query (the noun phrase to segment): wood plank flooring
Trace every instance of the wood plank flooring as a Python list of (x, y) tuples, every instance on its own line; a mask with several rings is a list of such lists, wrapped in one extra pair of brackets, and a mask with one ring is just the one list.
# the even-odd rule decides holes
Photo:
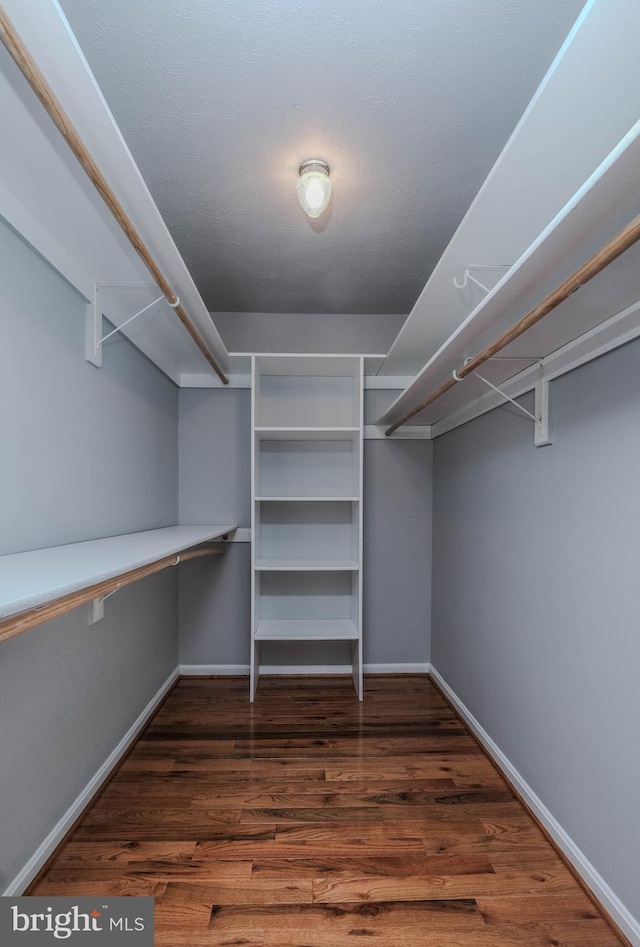
[(240, 945), (247, 947), (320, 947), (359, 943), (390, 947), (614, 947), (621, 944), (495, 769), (429, 680), (425, 676), (367, 677), (364, 703), (356, 701), (350, 680), (339, 678), (262, 678), (255, 705), (248, 704), (248, 681), (241, 679), (182, 679), (107, 786), (28, 893), (35, 895), (153, 895), (156, 900), (156, 944), (162, 947)]

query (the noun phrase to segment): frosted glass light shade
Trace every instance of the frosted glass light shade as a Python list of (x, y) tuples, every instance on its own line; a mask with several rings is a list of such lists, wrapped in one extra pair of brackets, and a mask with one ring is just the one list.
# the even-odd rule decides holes
[(312, 218), (318, 218), (327, 207), (331, 194), (331, 183), (329, 179), (329, 165), (320, 159), (309, 159), (300, 166), (297, 187), (298, 199), (305, 213)]

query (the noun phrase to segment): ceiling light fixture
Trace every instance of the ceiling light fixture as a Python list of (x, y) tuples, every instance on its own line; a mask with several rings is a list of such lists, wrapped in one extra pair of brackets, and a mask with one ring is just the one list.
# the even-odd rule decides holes
[(306, 214), (312, 218), (316, 218), (320, 216), (328, 205), (331, 193), (331, 183), (329, 179), (330, 169), (326, 162), (316, 157), (303, 162), (299, 169), (299, 178), (297, 182), (297, 192), (299, 201)]

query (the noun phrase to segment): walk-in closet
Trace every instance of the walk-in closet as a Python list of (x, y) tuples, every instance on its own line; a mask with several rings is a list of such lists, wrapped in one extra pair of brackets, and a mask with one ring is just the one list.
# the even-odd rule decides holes
[(60, 939), (123, 924), (126, 905), (139, 922), (130, 939), (160, 947), (336, 947), (365, 939), (382, 947), (640, 947), (640, 790), (637, 563), (640, 516), (640, 5), (634, 0), (452, 0), (266, 3), (249, 0), (0, 0), (0, 721), (0, 941)]

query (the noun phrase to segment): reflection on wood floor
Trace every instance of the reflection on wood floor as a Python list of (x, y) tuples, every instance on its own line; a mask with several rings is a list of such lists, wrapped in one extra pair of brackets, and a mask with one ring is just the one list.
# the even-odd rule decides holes
[(364, 703), (358, 703), (349, 678), (262, 678), (255, 705), (248, 704), (248, 680), (235, 678), (181, 680), (107, 786), (30, 890), (33, 895), (153, 895), (156, 900), (155, 943), (164, 947), (230, 945), (249, 947), (320, 947), (358, 943), (392, 947), (618, 947), (618, 940), (469, 733), (426, 676), (366, 677)]

